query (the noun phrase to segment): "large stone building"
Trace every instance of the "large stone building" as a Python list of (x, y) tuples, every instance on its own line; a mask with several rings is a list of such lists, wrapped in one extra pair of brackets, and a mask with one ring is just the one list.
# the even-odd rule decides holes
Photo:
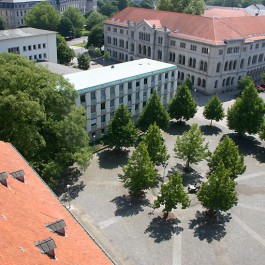
[(0, 52), (6, 52), (10, 53), (19, 54), (26, 57), (30, 60), (37, 61), (47, 61), (57, 63), (57, 57), (56, 36), (56, 32), (52, 31), (43, 30), (32, 28), (22, 28), (16, 29), (4, 30), (0, 31)]
[[(8, 29), (12, 29), (26, 26), (25, 21), (25, 15), (29, 12), (33, 5), (41, 2), (43, 0), (0, 0), (0, 15), (6, 20)], [(74, 7), (80, 10), (81, 13), (84, 14), (88, 12), (92, 9), (96, 9), (97, 5), (97, 0), (74, 0), (76, 1), (70, 0), (47, 0), (49, 3), (61, 13), (62, 13), (70, 6)]]
[(194, 84), (194, 88), (206, 94), (218, 93), (232, 90), (237, 88), (238, 80), (244, 76), (249, 75), (257, 82), (259, 81), (260, 73), (265, 70), (265, 16), (259, 16), (229, 17), (221, 18), (209, 17), (155, 10), (144, 9), (140, 8), (128, 7), (104, 22), (104, 38), (105, 48), (111, 52), (112, 59), (122, 62), (137, 59), (144, 57), (165, 62), (173, 63), (178, 66), (178, 80), (180, 84), (187, 76), (191, 78)]
[(116, 109), (122, 104), (128, 107), (134, 120), (142, 110), (155, 89), (160, 96), (161, 103), (166, 106), (169, 101), (175, 94), (177, 87), (177, 66), (170, 64), (147, 59), (142, 59), (133, 61), (80, 72), (71, 74), (63, 75), (71, 83), (72, 83), (79, 94), (77, 101), (77, 105), (83, 105), (87, 113), (87, 130), (90, 135), (90, 139), (94, 140), (104, 135), (107, 126)]

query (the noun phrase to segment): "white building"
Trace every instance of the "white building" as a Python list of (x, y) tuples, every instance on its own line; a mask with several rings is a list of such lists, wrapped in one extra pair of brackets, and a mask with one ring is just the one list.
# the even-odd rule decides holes
[(30, 60), (39, 61), (47, 61), (57, 63), (57, 57), (56, 36), (56, 32), (31, 28), (22, 28), (18, 29), (4, 30), (0, 31), (0, 52), (7, 52), (12, 53), (19, 54), (26, 57)]
[(116, 109), (122, 104), (128, 107), (134, 120), (142, 110), (153, 91), (156, 90), (161, 99), (161, 103), (165, 106), (174, 95), (177, 88), (177, 66), (170, 64), (147, 59), (142, 59), (133, 61), (76, 73), (65, 75), (63, 76), (73, 84), (75, 88), (80, 95), (77, 100), (77, 105), (82, 105), (86, 108), (87, 116), (87, 130), (90, 135), (90, 139), (96, 139), (104, 135), (106, 127), (113, 116)]
[(192, 79), (195, 89), (206, 94), (210, 94), (219, 93), (232, 90), (237, 88), (238, 80), (242, 77), (248, 75), (252, 77), (254, 81), (259, 82), (260, 73), (265, 70), (265, 16), (218, 17), (210, 17), (139, 8), (127, 7), (112, 17), (105, 21), (104, 28), (104, 47), (111, 52), (112, 59), (122, 62), (142, 58), (148, 58), (165, 62), (173, 63), (178, 66), (178, 82), (181, 83), (188, 77)]

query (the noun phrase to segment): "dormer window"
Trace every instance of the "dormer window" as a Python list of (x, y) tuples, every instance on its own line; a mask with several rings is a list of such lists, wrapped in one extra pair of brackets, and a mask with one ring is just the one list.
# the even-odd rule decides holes
[(36, 242), (35, 245), (40, 249), (41, 253), (46, 254), (54, 258), (55, 258), (55, 254), (54, 250), (56, 247), (56, 245), (53, 239), (49, 237), (50, 238), (45, 239), (41, 241)]
[(25, 173), (24, 170), (19, 170), (17, 171), (9, 173), (15, 178), (21, 181), (22, 182), (24, 182), (24, 177)]
[(60, 234), (65, 235), (65, 229), (66, 225), (64, 220), (62, 219), (56, 221), (55, 222), (49, 223), (46, 226), (50, 231), (56, 233)]
[(0, 181), (3, 185), (7, 186), (7, 181), (6, 180), (8, 177), (6, 172), (1, 172), (0, 175)]

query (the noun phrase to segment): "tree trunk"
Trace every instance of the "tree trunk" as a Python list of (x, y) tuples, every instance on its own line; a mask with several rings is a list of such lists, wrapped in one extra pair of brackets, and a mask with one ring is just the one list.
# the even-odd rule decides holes
[(212, 119), (210, 125), (211, 127), (212, 125)]
[(189, 161), (189, 159), (188, 159), (185, 166), (187, 172), (188, 171), (189, 171), (190, 166)]
[(164, 219), (166, 220), (169, 214), (170, 213), (166, 211), (163, 216)]

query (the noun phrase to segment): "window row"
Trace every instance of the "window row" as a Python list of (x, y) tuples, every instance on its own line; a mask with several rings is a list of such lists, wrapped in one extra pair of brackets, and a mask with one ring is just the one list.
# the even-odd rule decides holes
[(150, 42), (150, 34), (148, 33), (143, 32), (139, 32), (139, 39), (142, 40)]
[(44, 48), (43, 49), (47, 48), (46, 47), (46, 43), (41, 43), (43, 44), (37, 44), (25, 46), (23, 46), (23, 51), (25, 52), (35, 50)]
[(32, 56), (31, 54), (28, 58), (30, 60), (46, 60), (47, 58), (47, 54), (45, 53), (41, 54), (36, 55), (36, 54)]

